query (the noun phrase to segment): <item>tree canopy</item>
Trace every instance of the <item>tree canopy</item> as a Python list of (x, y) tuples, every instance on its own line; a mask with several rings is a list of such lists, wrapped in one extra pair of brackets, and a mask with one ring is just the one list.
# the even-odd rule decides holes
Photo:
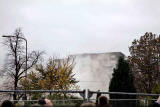
[[(127, 60), (123, 60), (125, 59), (122, 57), (120, 57), (118, 61), (117, 67), (114, 70), (113, 75), (112, 73), (112, 78), (110, 82), (109, 88), (109, 92), (125, 92), (136, 93), (136, 89), (133, 82), (133, 77), (129, 67), (129, 64)], [(135, 107), (136, 102), (134, 101), (126, 101), (128, 102), (121, 100), (123, 101), (118, 102), (120, 101), (114, 103), (113, 101), (112, 104), (115, 107), (119, 107), (120, 104), (123, 107)], [(136, 96), (130, 95), (124, 95), (110, 94), (110, 99), (136, 99)]]
[(160, 70), (159, 66), (160, 58), (160, 36), (159, 36), (155, 34), (146, 32), (144, 36), (141, 36), (139, 40), (137, 39), (136, 39), (131, 43), (133, 44), (129, 47), (130, 55), (129, 57), (128, 57), (132, 73), (133, 73), (134, 77), (135, 85), (137, 89), (138, 92), (142, 92), (151, 93), (153, 89), (157, 86), (160, 81), (160, 74), (159, 70)]
[(22, 85), (24, 89), (31, 90), (37, 90), (35, 89), (41, 90), (39, 89), (48, 90), (67, 90), (72, 89), (78, 87), (76, 84), (78, 82), (74, 77), (73, 70), (72, 72), (74, 65), (74, 59), (70, 57), (69, 57), (65, 59), (58, 59), (50, 58), (46, 64), (47, 65), (41, 64), (36, 65), (35, 71), (30, 72), (30, 75), (29, 73), (26, 80), (25, 78), (21, 81), (21, 85)]
[[(112, 78), (110, 82), (109, 88), (109, 92), (130, 92), (135, 93), (136, 91), (135, 86), (134, 88), (133, 78), (132, 74), (130, 70), (128, 61), (124, 60), (123, 56), (122, 58), (121, 56), (118, 61), (117, 67), (114, 70), (113, 75), (112, 73)], [(118, 95), (110, 94), (110, 98), (113, 99), (117, 99), (136, 98), (135, 96), (122, 95)]]

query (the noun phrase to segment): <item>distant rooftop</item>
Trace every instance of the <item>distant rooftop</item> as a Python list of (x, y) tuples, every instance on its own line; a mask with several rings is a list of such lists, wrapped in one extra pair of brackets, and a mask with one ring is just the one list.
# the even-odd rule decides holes
[(126, 56), (121, 52), (108, 52), (104, 53), (85, 53), (79, 54), (81, 53), (77, 54), (69, 55), (70, 56), (82, 56), (95, 55), (106, 54), (110, 54), (119, 55)]

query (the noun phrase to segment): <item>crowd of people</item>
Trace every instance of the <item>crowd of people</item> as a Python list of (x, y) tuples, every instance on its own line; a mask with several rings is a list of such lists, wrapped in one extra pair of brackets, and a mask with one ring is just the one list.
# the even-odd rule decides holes
[(92, 102), (86, 102), (80, 105), (82, 106), (79, 107), (111, 107), (111, 104), (110, 106), (109, 101), (106, 96), (100, 96), (99, 98), (98, 96), (98, 100), (97, 104), (96, 104)]
[[(110, 106), (109, 101), (107, 97), (105, 96), (100, 96), (99, 95), (98, 100), (96, 103), (90, 102), (85, 102), (80, 105), (80, 107), (111, 107), (111, 104)], [(52, 102), (48, 99), (42, 98), (44, 99), (40, 99), (37, 104), (30, 106), (33, 107), (52, 107)], [(6, 100), (2, 102), (1, 107), (15, 107), (13, 103), (11, 101), (7, 100)], [(153, 107), (160, 107), (160, 97), (159, 97), (156, 102), (151, 106)]]

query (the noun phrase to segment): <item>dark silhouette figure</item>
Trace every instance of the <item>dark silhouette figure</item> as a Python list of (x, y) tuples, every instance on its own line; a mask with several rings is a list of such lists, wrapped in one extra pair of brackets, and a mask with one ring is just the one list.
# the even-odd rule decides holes
[(105, 96), (100, 96), (98, 99), (98, 107), (110, 107), (110, 105), (107, 97)]
[(39, 100), (38, 103), (41, 107), (52, 107), (52, 103), (49, 99), (45, 99), (43, 98)]
[(14, 105), (11, 101), (7, 100), (6, 100), (2, 102), (1, 107), (14, 107)]
[(152, 106), (153, 107), (160, 107), (160, 95), (157, 100)]
[(38, 103), (40, 105), (45, 105), (46, 103), (45, 98), (43, 98), (39, 100)]
[(154, 103), (152, 107), (160, 107), (160, 104), (156, 103)]

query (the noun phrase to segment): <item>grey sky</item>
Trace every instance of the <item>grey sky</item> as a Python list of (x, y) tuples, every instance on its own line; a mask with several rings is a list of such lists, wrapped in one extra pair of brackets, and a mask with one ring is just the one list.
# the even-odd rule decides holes
[[(120, 51), (129, 56), (128, 47), (135, 38), (138, 38), (146, 32), (152, 32), (160, 35), (160, 0), (0, 0), (0, 36), (4, 34), (12, 34), (17, 27), (21, 27), (25, 36), (28, 41), (28, 46), (30, 50), (45, 50), (48, 56), (51, 56), (55, 53), (64, 56), (69, 54), (84, 53), (92, 53)], [(0, 64), (2, 64), (4, 59), (4, 53), (5, 47), (0, 44)], [(0, 42), (2, 42), (2, 37), (0, 37)]]

